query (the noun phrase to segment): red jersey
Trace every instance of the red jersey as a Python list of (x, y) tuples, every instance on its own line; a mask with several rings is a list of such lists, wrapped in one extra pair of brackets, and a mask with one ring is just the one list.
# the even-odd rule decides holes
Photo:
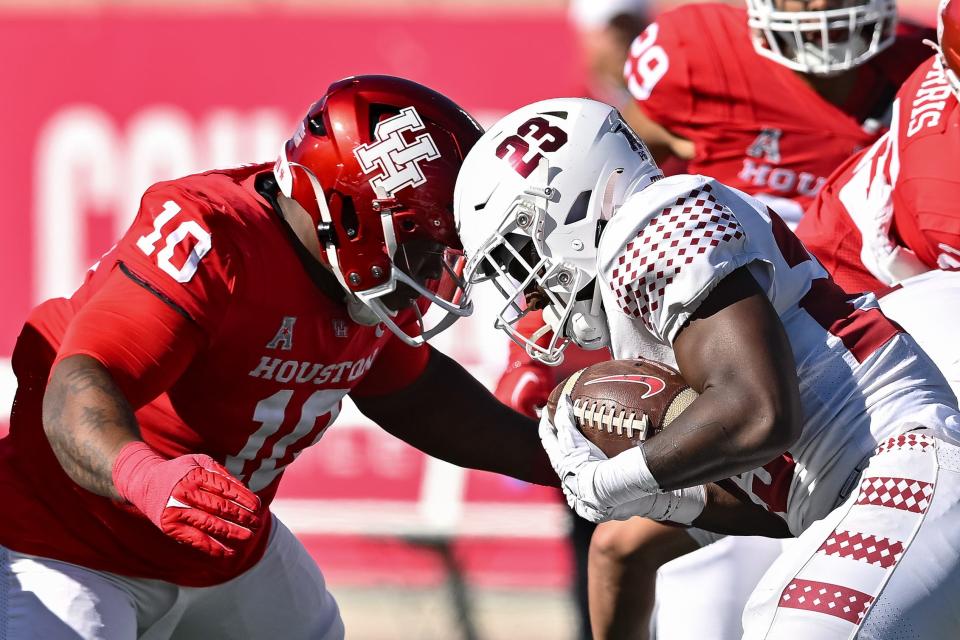
[(891, 130), (868, 149), (850, 159), (837, 170), (806, 214), (796, 233), (844, 288), (853, 291), (874, 290), (931, 269), (960, 269), (960, 176), (957, 171), (960, 160), (960, 109), (937, 58), (933, 57), (918, 68), (898, 93)]
[[(143, 440), (167, 457), (200, 452), (214, 457), (269, 505), (285, 468), (302, 449), (318, 441), (336, 417), (345, 394), (379, 394), (401, 389), (422, 374), (430, 350), (409, 347), (387, 330), (352, 323), (344, 306), (321, 293), (296, 253), (287, 227), (254, 187), (255, 175), (270, 169), (265, 165), (206, 173), (156, 185), (146, 192), (133, 225), (70, 299), (51, 300), (33, 309), (12, 357), (19, 384), (9, 436), (0, 442), (0, 488), (7, 517), (0, 519), (0, 543), (18, 551), (50, 557), (101, 570), (195, 586), (213, 585), (238, 575), (259, 560), (270, 531), (265, 525), (243, 555), (218, 561), (167, 537), (135, 509), (84, 490), (65, 475), (44, 434), (40, 409), (46, 378), (61, 344), (82, 343), (82, 337), (67, 333), (72, 319), (96, 301), (108, 278), (126, 276), (142, 285), (132, 289), (151, 300), (160, 297), (201, 329), (204, 343), (167, 390), (151, 400), (129, 392)], [(137, 317), (137, 300), (130, 300), (129, 315)], [(59, 356), (91, 352), (66, 348)]]
[(860, 67), (848, 103), (839, 108), (819, 95), (797, 72), (755, 53), (745, 10), (724, 4), (687, 4), (661, 14), (634, 42), (624, 71), (632, 94), (648, 117), (670, 131), (695, 143), (695, 156), (689, 163), (687, 172), (704, 174), (752, 195), (764, 195), (788, 224), (793, 227), (825, 181), (827, 176), (852, 153), (871, 144), (880, 134), (896, 89), (930, 52), (921, 39), (935, 37), (934, 31), (901, 25), (895, 44)]

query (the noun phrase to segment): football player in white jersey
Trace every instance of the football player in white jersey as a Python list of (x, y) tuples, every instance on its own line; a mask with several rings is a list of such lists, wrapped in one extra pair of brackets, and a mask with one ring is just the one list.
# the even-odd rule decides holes
[[(552, 423), (544, 418), (540, 435), (573, 509), (593, 521), (641, 516), (720, 531), (754, 533), (708, 499), (710, 484), (730, 477), (756, 503), (781, 516), (798, 540), (776, 561), (753, 594), (744, 613), (745, 638), (940, 638), (960, 635), (960, 611), (950, 605), (960, 585), (960, 449), (956, 447), (960, 416), (954, 395), (930, 358), (879, 310), (874, 295), (846, 295), (775, 214), (762, 202), (704, 176), (663, 176), (640, 141), (614, 108), (587, 99), (555, 99), (523, 107), (492, 126), (465, 159), (455, 193), (456, 220), (468, 259), (465, 277), (474, 287), (488, 282), (504, 296), (496, 324), (543, 362), (557, 362), (567, 344), (610, 349), (614, 358), (648, 357), (674, 365), (701, 395), (668, 429), (639, 446), (609, 459), (586, 441), (573, 424), (568, 399), (561, 399)], [(542, 307), (549, 327), (529, 340), (514, 329), (525, 309)]]

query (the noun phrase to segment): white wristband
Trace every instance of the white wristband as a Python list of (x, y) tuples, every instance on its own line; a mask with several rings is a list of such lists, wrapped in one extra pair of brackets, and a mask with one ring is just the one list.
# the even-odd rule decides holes
[(617, 505), (626, 503), (660, 491), (659, 485), (652, 475), (647, 465), (642, 447), (634, 447), (598, 464), (593, 479), (593, 490), (601, 504)]
[[(636, 506), (649, 504), (649, 509), (646, 513), (634, 512), (633, 515), (640, 515), (661, 521), (669, 521), (681, 524), (691, 524), (702, 512), (706, 503), (706, 494), (705, 487), (701, 485), (663, 493), (648, 467), (642, 447), (634, 447), (596, 465), (592, 480), (594, 494), (597, 498), (600, 504), (617, 505), (626, 505), (635, 501), (639, 501)], [(642, 498), (655, 496), (652, 503)]]

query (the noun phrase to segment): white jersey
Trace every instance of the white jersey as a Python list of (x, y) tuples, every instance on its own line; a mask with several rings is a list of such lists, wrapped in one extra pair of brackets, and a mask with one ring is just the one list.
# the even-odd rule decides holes
[(734, 479), (755, 501), (784, 516), (794, 535), (830, 512), (851, 489), (863, 464), (882, 441), (917, 426), (940, 428), (957, 413), (956, 400), (941, 373), (913, 339), (883, 315), (873, 294), (846, 295), (778, 217), (760, 201), (705, 176), (678, 175), (660, 181), (629, 197), (604, 230), (598, 249), (598, 267), (603, 283), (602, 293), (615, 359), (646, 357), (677, 366), (671, 344), (693, 312), (717, 284), (735, 269), (746, 266), (773, 304), (791, 341), (799, 379), (803, 422), (801, 438), (782, 457)]

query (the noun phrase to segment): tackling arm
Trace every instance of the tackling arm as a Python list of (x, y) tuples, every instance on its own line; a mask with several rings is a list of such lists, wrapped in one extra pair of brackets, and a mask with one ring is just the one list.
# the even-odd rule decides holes
[(557, 486), (558, 481), (540, 444), (535, 421), (519, 414), (497, 401), (494, 396), (456, 362), (431, 347), (422, 347), (430, 349), (429, 360), (423, 373), (411, 385), (390, 394), (355, 398), (355, 402), (360, 410), (389, 433), (428, 454), (459, 466), (501, 473), (532, 483)]

